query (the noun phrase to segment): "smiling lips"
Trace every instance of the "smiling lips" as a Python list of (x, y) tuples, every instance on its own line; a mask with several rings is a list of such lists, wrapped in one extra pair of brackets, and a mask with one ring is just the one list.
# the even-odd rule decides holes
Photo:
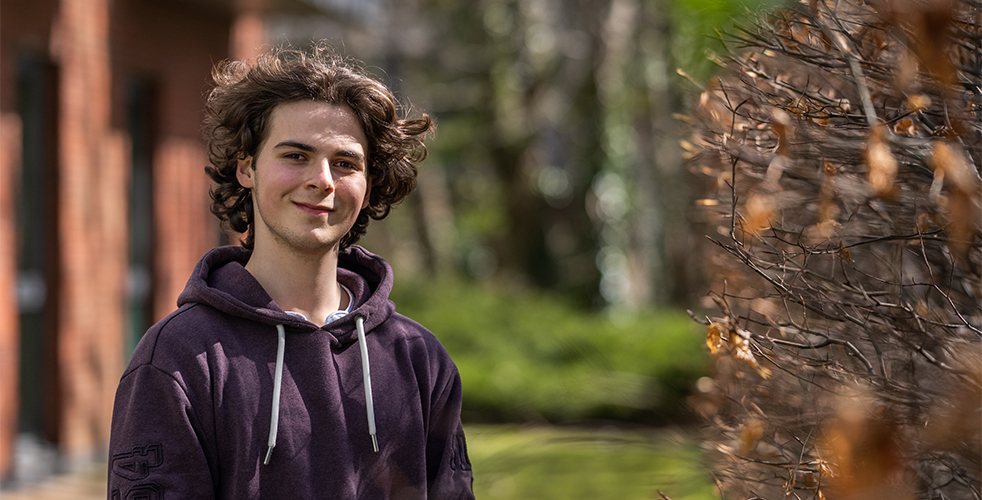
[(296, 202), (292, 202), (300, 209), (305, 212), (316, 215), (326, 215), (333, 211), (333, 209), (325, 206), (319, 205), (313, 205)]

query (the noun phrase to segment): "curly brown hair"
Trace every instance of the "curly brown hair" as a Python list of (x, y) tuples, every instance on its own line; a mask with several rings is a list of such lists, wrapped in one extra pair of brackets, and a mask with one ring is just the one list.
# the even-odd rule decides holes
[(246, 235), (243, 246), (252, 250), (254, 243), (254, 226), (251, 190), (241, 187), (236, 176), (237, 160), (256, 155), (268, 134), (269, 118), (275, 106), (296, 101), (311, 100), (350, 107), (360, 121), (368, 141), (368, 175), (371, 186), (369, 205), (360, 212), (354, 225), (339, 243), (343, 250), (356, 242), (366, 233), (370, 218), (380, 220), (387, 216), (392, 206), (400, 202), (416, 188), (417, 164), (426, 157), (425, 136), (436, 128), (427, 113), (416, 119), (409, 119), (388, 88), (368, 74), (361, 66), (340, 56), (328, 44), (318, 43), (308, 51), (292, 48), (275, 48), (248, 61), (223, 61), (213, 71), (215, 86), (208, 95), (205, 109), (204, 130), (208, 145), (209, 164), (204, 170), (217, 185), (211, 190), (212, 212), (232, 229)]

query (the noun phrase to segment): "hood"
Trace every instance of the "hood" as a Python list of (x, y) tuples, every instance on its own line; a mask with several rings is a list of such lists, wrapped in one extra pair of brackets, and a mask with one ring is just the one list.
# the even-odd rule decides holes
[(237, 246), (225, 246), (212, 249), (198, 262), (178, 300), (178, 307), (188, 304), (204, 304), (231, 315), (271, 326), (283, 325), (287, 329), (300, 332), (328, 331), (340, 345), (358, 340), (353, 325), (355, 316), (364, 317), (364, 329), (368, 332), (393, 314), (395, 307), (388, 297), (392, 287), (392, 272), (390, 266), (380, 257), (354, 244), (339, 255), (338, 268), (338, 281), (350, 289), (354, 297), (355, 303), (352, 313), (326, 325), (316, 325), (302, 318), (287, 313), (274, 302), (255, 278), (244, 267), (251, 255), (251, 251)]

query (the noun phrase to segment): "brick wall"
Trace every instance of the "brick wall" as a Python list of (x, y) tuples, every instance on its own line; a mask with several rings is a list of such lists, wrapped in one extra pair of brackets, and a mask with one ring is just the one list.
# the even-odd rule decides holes
[(16, 91), (18, 80), (18, 65), (23, 55), (44, 58), (48, 52), (51, 35), (51, 20), (57, 9), (57, 0), (4, 0), (0, 17), (0, 481), (10, 477), (13, 464), (12, 451), (18, 429), (20, 352), (21, 346), (16, 287), (18, 256), (17, 204), (21, 174), (22, 122), (18, 112), (18, 97)]
[(65, 458), (90, 458), (107, 446), (112, 400), (126, 357), (129, 187), (132, 151), (127, 128), (126, 84), (135, 76), (154, 83), (152, 175), (154, 242), (154, 318), (160, 318), (174, 309), (177, 296), (198, 258), (218, 241), (217, 223), (208, 210), (208, 180), (203, 171), (206, 161), (200, 134), (203, 98), (212, 64), (228, 56), (232, 14), (216, 11), (212, 3), (200, 2), (200, 12), (192, 4), (139, 0), (4, 0), (0, 31), (0, 478), (9, 478), (12, 444), (17, 431), (19, 334), (16, 298), (11, 293), (17, 278), (17, 233), (15, 214), (21, 144), (16, 90), (18, 54), (25, 52), (52, 58), (57, 74), (57, 128), (49, 147), (56, 149), (57, 267), (49, 298), (57, 304), (53, 363), (44, 368), (55, 374), (52, 386), (36, 387), (50, 399), (45, 411), (55, 424), (45, 437), (56, 442)]
[(120, 87), (129, 76), (138, 75), (151, 81), (158, 90), (155, 111), (157, 127), (153, 145), (154, 251), (155, 258), (152, 273), (154, 281), (152, 316), (155, 321), (175, 310), (177, 298), (198, 259), (218, 241), (217, 221), (209, 210), (209, 180), (204, 171), (206, 160), (201, 132), (204, 96), (209, 86), (212, 65), (228, 57), (231, 14), (207, 11), (189, 13), (183, 4), (129, 0), (119, 2), (115, 16), (122, 21), (113, 25), (113, 38), (128, 41), (114, 46), (113, 58)]
[(126, 275), (127, 151), (124, 139), (110, 129), (111, 80), (109, 50), (109, 0), (61, 0), (61, 10), (52, 51), (60, 71), (59, 90), (59, 125), (58, 234), (60, 238), (57, 341), (57, 364), (61, 406), (58, 421), (59, 448), (69, 457), (82, 455), (108, 442), (108, 428), (104, 408), (111, 405), (121, 366)]
[(217, 221), (208, 210), (208, 192), (210, 185), (203, 170), (206, 160), (200, 141), (172, 137), (165, 140), (158, 150), (155, 169), (154, 195), (156, 199), (154, 216), (158, 234), (157, 253), (154, 269), (155, 280), (154, 309), (154, 318), (161, 318), (175, 309), (177, 297), (182, 290), (196, 262), (217, 238)]
[(7, 477), (11, 469), (11, 449), (17, 430), (18, 391), (17, 386), (19, 363), (19, 332), (17, 304), (12, 285), (16, 279), (16, 230), (14, 186), (18, 184), (20, 141), (20, 121), (18, 115), (4, 112), (0, 117), (0, 477)]

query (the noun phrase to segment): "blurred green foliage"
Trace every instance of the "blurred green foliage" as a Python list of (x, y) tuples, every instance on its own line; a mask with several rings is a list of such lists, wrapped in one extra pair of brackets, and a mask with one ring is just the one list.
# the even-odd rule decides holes
[[(725, 33), (731, 33), (740, 26), (748, 25), (755, 16), (784, 2), (780, 0), (676, 0), (671, 3), (670, 16), (674, 34), (672, 42), (672, 54), (678, 66), (699, 83), (706, 83), (720, 68), (713, 60), (717, 54), (723, 53)], [(691, 86), (682, 86), (683, 89), (692, 90)]]
[(579, 429), (555, 427), (466, 426), (465, 431), (475, 478), (474, 491), (477, 498), (493, 500), (529, 499), (596, 500), (607, 499), (626, 500), (659, 498), (658, 490), (674, 500), (708, 500), (717, 498), (696, 440), (665, 431), (639, 431), (606, 427), (599, 429)]
[(569, 422), (596, 419), (615, 419), (657, 424), (678, 420), (687, 412), (684, 401), (696, 379), (706, 371), (707, 359), (694, 323), (683, 313), (665, 310), (621, 314), (593, 312), (577, 308), (555, 296), (521, 289), (504, 289), (459, 279), (407, 284), (393, 291), (392, 297), (401, 312), (422, 323), (437, 335), (458, 365), (464, 385), (464, 420), (474, 422)]
[[(451, 273), (478, 279), (504, 279), (558, 293), (584, 307), (642, 308), (655, 305), (685, 308), (706, 289), (692, 250), (704, 239), (691, 228), (692, 191), (702, 191), (699, 179), (686, 171), (680, 143), (683, 122), (677, 120), (718, 68), (706, 55), (723, 50), (717, 32), (752, 19), (757, 9), (779, 0), (482, 0), (474, 2), (426, 1), (388, 3), (382, 31), (362, 47), (341, 38), (338, 44), (361, 56), (374, 52), (371, 63), (384, 70), (384, 79), (417, 112), (428, 112), (438, 123), (438, 132), (428, 144), (429, 157), (421, 167), (420, 185), (405, 209), (392, 214), (386, 257), (412, 263), (408, 267), (424, 275)], [(692, 78), (694, 85), (677, 74), (678, 67)]]

